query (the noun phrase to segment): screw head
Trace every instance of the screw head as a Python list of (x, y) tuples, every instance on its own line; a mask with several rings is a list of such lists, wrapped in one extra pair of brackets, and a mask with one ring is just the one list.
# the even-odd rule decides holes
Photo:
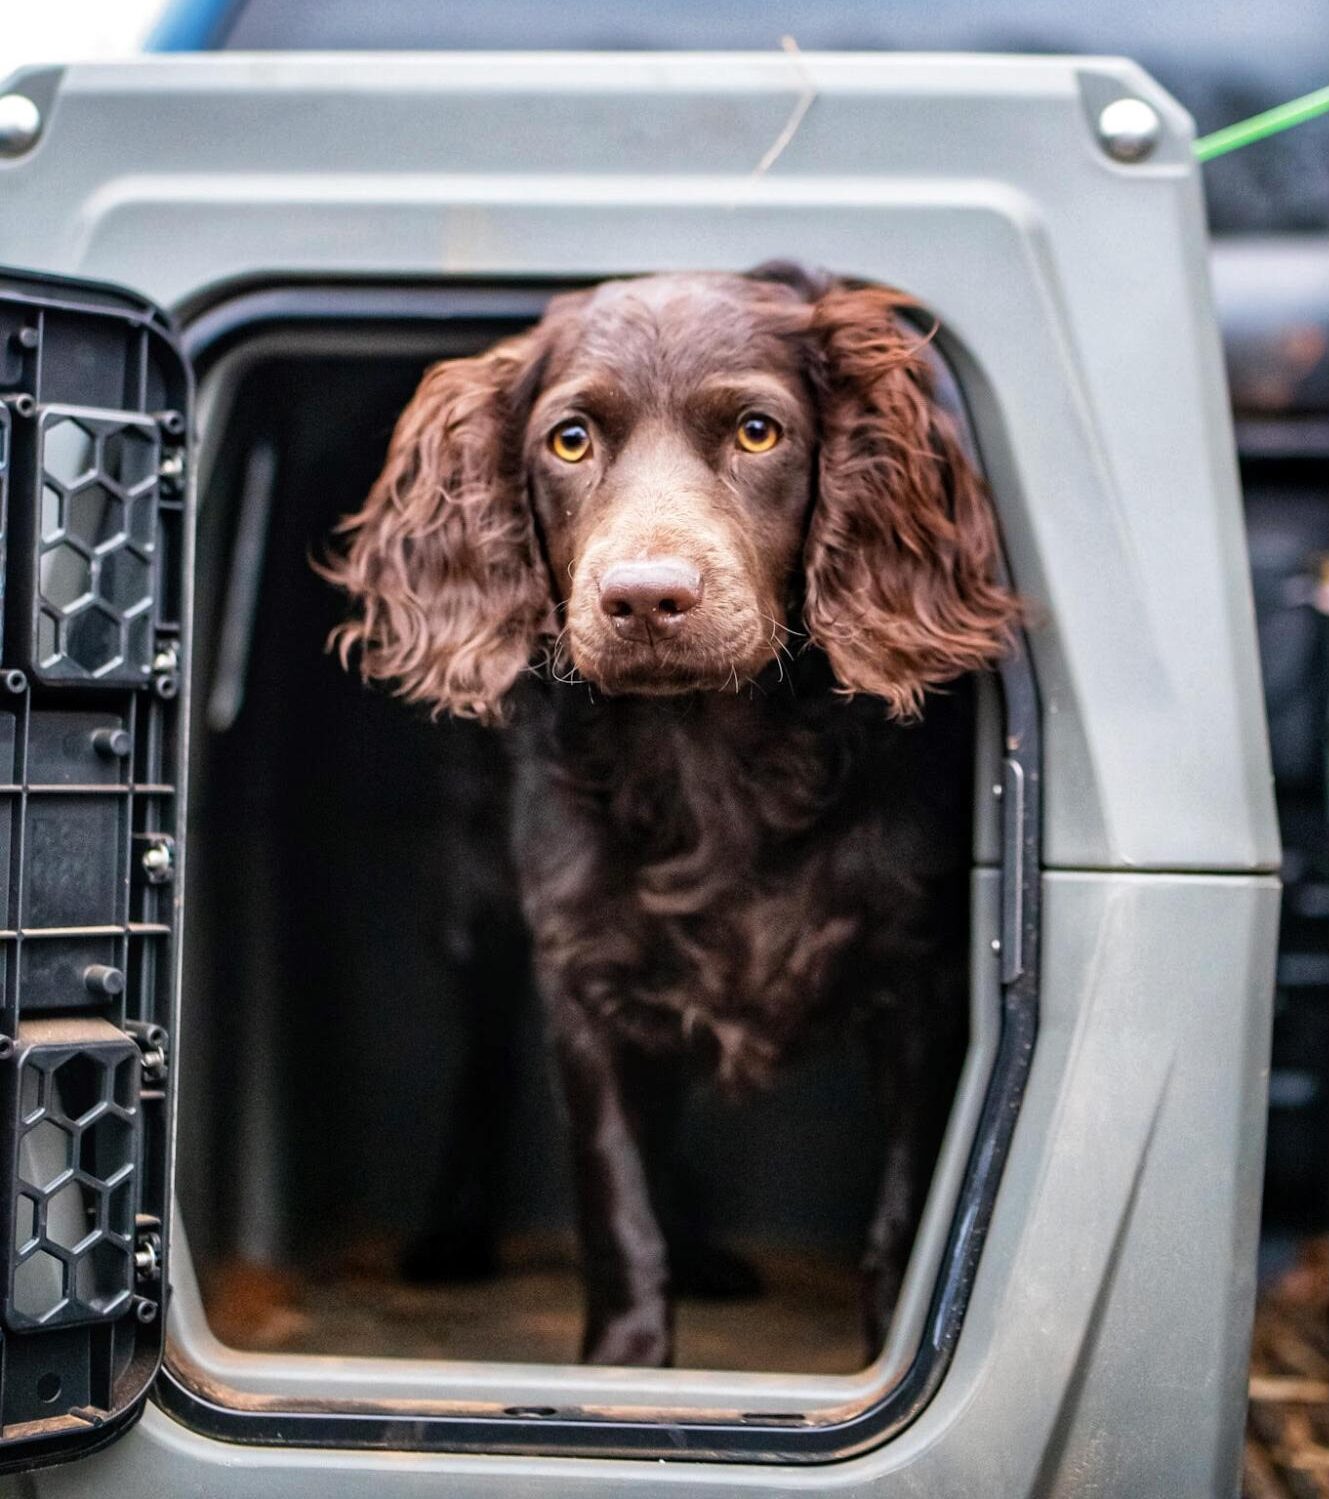
[(19, 94), (7, 94), (0, 97), (0, 155), (14, 157), (21, 155), (32, 147), (38, 139), (42, 125), (41, 113), (36, 104), (26, 96)]
[(1098, 127), (1099, 138), (1107, 154), (1115, 160), (1124, 163), (1135, 163), (1145, 160), (1153, 151), (1161, 138), (1162, 122), (1156, 111), (1142, 99), (1121, 98), (1106, 106), (1099, 116)]
[(157, 1279), (161, 1269), (161, 1243), (160, 1236), (154, 1232), (140, 1235), (136, 1243), (134, 1258), (136, 1272), (139, 1279)]
[(168, 842), (159, 841), (150, 844), (144, 851), (141, 857), (141, 865), (150, 883), (163, 883), (170, 879), (173, 872), (174, 860), (172, 847)]

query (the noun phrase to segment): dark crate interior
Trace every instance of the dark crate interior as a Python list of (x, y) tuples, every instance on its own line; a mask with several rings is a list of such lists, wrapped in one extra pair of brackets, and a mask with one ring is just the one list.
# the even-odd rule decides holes
[(1283, 891), (1275, 1005), (1268, 1142), (1263, 1207), (1265, 1226), (1274, 1236), (1323, 1231), (1329, 1223), (1329, 771), (1325, 748), (1329, 711), (1329, 508), (1325, 461), (1298, 453), (1294, 438), (1272, 452), (1244, 453), (1242, 468), (1255, 605), (1283, 849)]
[[(223, 1339), (245, 1347), (326, 1353), (573, 1361), (579, 1304), (563, 1126), (551, 1084), (504, 841), (504, 748), (492, 732), (469, 723), (435, 722), (343, 672), (324, 646), (343, 606), (311, 567), (340, 515), (360, 505), (379, 469), (394, 421), (432, 359), (482, 349), (507, 326), (359, 326), (351, 336), (283, 329), (252, 336), (203, 403), (209, 419), (198, 550), (185, 1042), (178, 1189), (210, 1320)], [(684, 1124), (690, 1263), (679, 1318), (679, 1363), (690, 1367), (847, 1372), (864, 1364), (856, 1268), (882, 1157), (866, 1061), (851, 1038), (829, 1037), (770, 1091), (731, 1105), (699, 1089)]]

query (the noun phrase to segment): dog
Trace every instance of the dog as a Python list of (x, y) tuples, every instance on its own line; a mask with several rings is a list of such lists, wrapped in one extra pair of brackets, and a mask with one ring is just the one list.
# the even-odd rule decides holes
[(858, 1025), (875, 1050), (886, 1141), (881, 1195), (867, 1233), (865, 1319), (870, 1351), (879, 1351), (897, 1295), (966, 1035), (973, 678), (1010, 648), (1021, 605), (999, 576), (999, 543), (989, 499), (937, 398), (927, 336), (902, 293), (773, 264), (748, 274), (659, 274), (555, 296), (539, 324), (480, 355), (431, 367), (395, 429), (384, 469), (362, 510), (346, 519), (330, 574), (352, 603), (335, 641), (344, 662), (433, 711), (505, 725), (514, 767), (513, 837), (522, 903), (571, 1128), (586, 1301), (583, 1359), (610, 1365), (667, 1365), (673, 1356), (666, 1189), (651, 1176), (652, 1142), (680, 1076), (699, 1068), (732, 1090), (758, 1086), (823, 1028)]

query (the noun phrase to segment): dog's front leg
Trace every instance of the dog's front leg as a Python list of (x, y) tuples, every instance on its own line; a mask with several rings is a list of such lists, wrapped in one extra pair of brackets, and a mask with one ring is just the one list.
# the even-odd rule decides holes
[(653, 1211), (637, 1126), (623, 1096), (621, 1067), (612, 1043), (591, 1024), (578, 1005), (569, 1003), (555, 1025), (556, 1045), (569, 1117), (585, 1286), (586, 1319), (582, 1347), (582, 1361), (602, 1365), (665, 1366), (672, 1359), (672, 1317), (668, 1294), (668, 1270), (665, 1240)]

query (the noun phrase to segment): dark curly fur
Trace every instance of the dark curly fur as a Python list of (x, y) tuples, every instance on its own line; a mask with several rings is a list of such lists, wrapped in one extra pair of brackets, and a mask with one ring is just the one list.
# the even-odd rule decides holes
[[(555, 299), (541, 325), (477, 358), (435, 366), (400, 421), (385, 470), (363, 510), (344, 524), (346, 551), (330, 572), (356, 605), (338, 640), (365, 673), (440, 711), (511, 722), (516, 774), (515, 839), (523, 900), (573, 1126), (588, 1299), (585, 1357), (599, 1362), (660, 1363), (671, 1357), (671, 1322), (661, 1193), (642, 1162), (663, 1059), (683, 1053), (734, 1088), (761, 1082), (818, 1027), (861, 1021), (878, 1050), (888, 1139), (886, 1180), (869, 1238), (868, 1332), (875, 1348), (884, 1332), (947, 1104), (965, 1028), (970, 715), (968, 687), (930, 692), (1000, 657), (1019, 607), (994, 576), (998, 544), (987, 499), (934, 395), (924, 338), (900, 316), (908, 301), (887, 289), (829, 284), (774, 267), (749, 277), (691, 275), (621, 282)], [(617, 564), (663, 555), (695, 569), (699, 599), (678, 628), (626, 632), (605, 607), (605, 579)], [(778, 422), (779, 444), (758, 456), (734, 445), (735, 422), (755, 409)], [(549, 432), (572, 416), (592, 435), (588, 457), (573, 465), (550, 456)]]

